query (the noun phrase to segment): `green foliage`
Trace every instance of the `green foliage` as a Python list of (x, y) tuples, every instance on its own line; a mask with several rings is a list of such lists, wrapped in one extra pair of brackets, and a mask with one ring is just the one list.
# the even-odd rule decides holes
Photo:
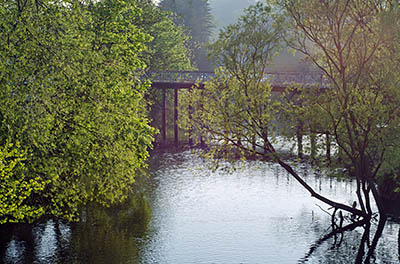
[[(399, 133), (400, 78), (396, 70), (399, 63), (399, 10), (397, 1), (327, 1), (278, 0), (268, 2), (276, 4), (273, 9), (260, 3), (246, 10), (246, 16), (240, 17), (239, 22), (221, 31), (219, 38), (211, 47), (211, 56), (221, 68), (213, 82), (206, 84), (204, 90), (191, 91), (184, 100), (183, 109), (191, 107), (192, 111), (182, 123), (188, 129), (201, 134), (208, 142), (212, 154), (214, 149), (220, 155), (230, 158), (246, 157), (251, 154), (264, 158), (271, 158), (287, 170), (314, 197), (337, 209), (343, 210), (370, 220), (374, 212), (371, 204), (376, 203), (383, 223), (386, 219), (383, 199), (386, 194), (379, 185), (388, 182), (398, 182), (398, 176), (392, 173), (398, 171)], [(317, 144), (313, 139), (328, 135), (333, 142), (332, 148), (335, 152), (331, 161), (326, 164), (336, 172), (345, 169), (348, 175), (356, 180), (357, 188), (358, 208), (332, 201), (314, 191), (283, 158), (276, 144), (282, 131), (295, 142), (298, 131), (311, 139), (311, 155), (314, 159), (317, 153), (325, 150), (325, 144)], [(284, 27), (287, 32), (286, 39), (291, 47), (303, 53), (325, 76), (327, 82), (321, 86), (305, 87), (301, 84), (294, 84), (292, 89), (288, 89), (282, 98), (274, 97), (264, 72), (272, 55), (279, 49)], [(397, 186), (391, 186), (394, 191)]]
[(147, 149), (151, 146), (153, 129), (148, 125), (146, 103), (144, 96), (147, 86), (141, 83), (134, 73), (142, 70), (145, 65), (138, 55), (146, 49), (145, 44), (151, 37), (131, 22), (141, 15), (141, 10), (128, 1), (116, 0), (92, 1), (64, 1), (2, 0), (0, 6), (0, 87), (0, 109), (7, 132), (12, 138), (18, 138), (23, 148), (27, 150), (24, 175), (28, 175), (45, 183), (44, 189), (36, 194), (33, 204), (44, 214), (58, 216), (73, 220), (79, 216), (79, 209), (89, 201), (94, 201), (107, 206), (125, 199), (138, 171), (143, 167), (148, 156)]
[[(400, 147), (398, 138), (399, 132), (399, 74), (395, 69), (399, 66), (398, 46), (400, 42), (398, 34), (399, 18), (398, 3), (390, 1), (307, 1), (287, 0), (289, 1), (278, 1), (285, 11), (285, 15), (290, 18), (291, 28), (292, 47), (306, 55), (325, 75), (331, 84), (331, 88), (318, 95), (305, 96), (301, 106), (306, 114), (311, 127), (319, 133), (326, 132), (334, 139), (337, 149), (336, 158), (328, 165), (332, 168), (346, 168), (347, 174), (356, 179), (358, 200), (361, 208), (366, 214), (373, 214), (369, 203), (372, 199), (376, 202), (380, 213), (384, 215), (382, 199), (389, 193), (377, 190), (376, 186), (382, 190), (387, 190), (386, 186), (379, 186), (389, 178), (393, 178), (398, 167), (398, 154)], [(391, 186), (393, 191), (397, 186)]]
[[(308, 96), (306, 103), (314, 108), (314, 117), (309, 119), (317, 120), (335, 136), (338, 144), (348, 156), (349, 160), (359, 159), (365, 154), (369, 155), (370, 161), (379, 160), (383, 150), (388, 143), (385, 139), (397, 129), (397, 115), (393, 115), (397, 110), (399, 94), (398, 89), (398, 75), (392, 68), (397, 65), (395, 48), (397, 40), (391, 32), (399, 22), (392, 20), (391, 24), (384, 21), (389, 19), (391, 11), (378, 9), (379, 4), (385, 7), (384, 0), (377, 4), (340, 1), (319, 3), (315, 2), (312, 6), (299, 1), (286, 1), (286, 8), (297, 26), (291, 33), (294, 38), (293, 46), (308, 56), (324, 72), (331, 82), (333, 88), (320, 96)], [(369, 21), (363, 21), (356, 18), (362, 13)], [(330, 11), (335, 8), (341, 12), (341, 16)], [(331, 27), (334, 23), (339, 23), (335, 28)], [(326, 117), (321, 121), (321, 115)]]
[(43, 190), (46, 183), (39, 177), (31, 177), (27, 174), (24, 166), (24, 162), (26, 159), (26, 151), (23, 151), (19, 143), (14, 144), (7, 140), (0, 150), (0, 224), (11, 222), (29, 221), (42, 215), (44, 212), (43, 208), (34, 204), (31, 197)]
[(142, 56), (147, 65), (147, 69), (154, 70), (191, 70), (190, 58), (191, 54), (188, 48), (190, 38), (186, 35), (183, 27), (175, 24), (169, 15), (170, 13), (162, 10), (155, 5), (152, 1), (146, 0), (135, 0), (133, 1), (142, 11), (142, 15), (135, 17), (134, 24), (150, 35), (153, 39), (147, 44), (147, 48)]
[(274, 116), (278, 109), (279, 101), (272, 99), (271, 86), (265, 76), (265, 72), (273, 57), (280, 50), (282, 29), (278, 20), (274, 19), (274, 15), (270, 6), (259, 3), (246, 9), (246, 14), (240, 18), (236, 24), (228, 26), (220, 32), (219, 38), (210, 47), (211, 57), (220, 68), (215, 79), (207, 83), (204, 90), (195, 89), (182, 98), (182, 110), (192, 108), (191, 115), (183, 114), (182, 125), (203, 135), (211, 147), (222, 155), (231, 157), (236, 155), (234, 149), (254, 152), (258, 148), (268, 148), (267, 143), (268, 137), (276, 128), (273, 122)]

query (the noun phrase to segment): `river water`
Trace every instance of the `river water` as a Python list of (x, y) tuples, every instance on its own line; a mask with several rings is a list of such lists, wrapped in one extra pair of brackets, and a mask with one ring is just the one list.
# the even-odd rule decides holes
[[(251, 161), (245, 162), (234, 170), (223, 167), (215, 171), (209, 170), (209, 163), (198, 158), (189, 151), (175, 154), (167, 153), (153, 155), (150, 172), (151, 176), (145, 194), (148, 205), (143, 216), (136, 214), (127, 206), (105, 211), (99, 210), (87, 215), (82, 223), (71, 224), (55, 220), (51, 220), (31, 226), (25, 225), (14, 227), (7, 233), (8, 237), (0, 244), (1, 261), (7, 263), (183, 263), (353, 263), (358, 249), (363, 232), (361, 228), (345, 233), (341, 242), (333, 237), (320, 243), (317, 241), (330, 232), (330, 216), (323, 210), (329, 210), (326, 206), (311, 197), (299, 184), (277, 165), (265, 162)], [(338, 180), (329, 178), (314, 170), (306, 163), (297, 167), (308, 183), (321, 193), (335, 200), (351, 204), (354, 200), (355, 184), (348, 180)], [(371, 263), (399, 263), (398, 236), (399, 224), (389, 220)]]

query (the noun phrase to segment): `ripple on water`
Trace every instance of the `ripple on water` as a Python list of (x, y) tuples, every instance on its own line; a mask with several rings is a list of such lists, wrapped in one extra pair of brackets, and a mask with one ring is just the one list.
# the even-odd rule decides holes
[[(162, 154), (153, 157), (154, 165), (151, 172), (151, 181), (148, 195), (152, 213), (151, 221), (137, 229), (130, 226), (138, 224), (127, 220), (130, 216), (128, 211), (116, 211), (117, 217), (104, 217), (104, 222), (85, 222), (72, 226), (63, 222), (50, 220), (44, 223), (34, 225), (31, 231), (32, 242), (15, 232), (5, 244), (3, 262), (8, 263), (154, 263), (160, 264), (247, 263), (353, 263), (362, 232), (361, 228), (345, 233), (341, 247), (336, 247), (332, 238), (317, 246), (317, 241), (329, 232), (330, 218), (322, 209), (327, 210), (326, 206), (314, 199), (289, 175), (278, 165), (265, 162), (255, 161), (245, 162), (230, 173), (221, 168), (215, 171), (208, 170), (209, 163), (198, 158), (189, 152), (174, 154)], [(350, 205), (355, 198), (354, 194), (355, 184), (350, 181), (339, 181), (322, 175), (307, 164), (302, 164), (296, 168), (311, 186), (330, 198)], [(399, 223), (389, 222), (379, 243), (372, 263), (398, 263), (397, 240)]]
[[(167, 165), (163, 164), (153, 173), (156, 187), (153, 198), (153, 217), (151, 223), (152, 232), (144, 250), (143, 259), (155, 259), (160, 263), (296, 263), (303, 258), (315, 241), (325, 235), (329, 227), (330, 219), (319, 207), (328, 210), (325, 205), (312, 198), (298, 183), (276, 164), (254, 161), (246, 162), (231, 174), (225, 170), (209, 171), (207, 163), (186, 152), (174, 161), (174, 156), (168, 156)], [(350, 181), (339, 181), (322, 176), (305, 163), (297, 168), (312, 187), (334, 200), (350, 204), (354, 201), (354, 184)], [(359, 235), (358, 230), (349, 234), (343, 249), (331, 249), (331, 240), (318, 248), (306, 263), (348, 263), (349, 259), (354, 260), (354, 247)], [(381, 247), (393, 251), (397, 247), (382, 240)], [(386, 258), (388, 262), (397, 261), (397, 255), (392, 253)], [(394, 240), (395, 234), (387, 234)]]
[(49, 220), (43, 225), (36, 226), (33, 231), (35, 235), (35, 242), (36, 246), (35, 249), (35, 254), (39, 263), (49, 263), (56, 260), (57, 244), (56, 234), (55, 229), (55, 225), (53, 220)]

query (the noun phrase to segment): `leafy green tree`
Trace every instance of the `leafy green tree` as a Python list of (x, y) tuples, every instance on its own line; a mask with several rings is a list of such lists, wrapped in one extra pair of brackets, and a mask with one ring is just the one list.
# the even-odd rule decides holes
[[(310, 107), (300, 109), (296, 114), (306, 115), (312, 120), (309, 126), (320, 127), (322, 123), (325, 129), (329, 130), (339, 147), (346, 153), (356, 155), (349, 157), (346, 161), (354, 162), (350, 171), (357, 174), (356, 178), (360, 180), (360, 190), (365, 186), (365, 197), (359, 197), (359, 207), (355, 208), (329, 200), (313, 191), (290, 166), (282, 160), (274, 145), (278, 119), (280, 111), (279, 102), (274, 99), (271, 92), (271, 85), (267, 82), (263, 71), (267, 54), (272, 55), (279, 45), (279, 38), (283, 24), (283, 20), (273, 19), (270, 8), (259, 4), (247, 10), (246, 15), (241, 18), (238, 23), (221, 32), (219, 40), (212, 46), (215, 60), (223, 66), (216, 80), (207, 84), (204, 90), (195, 91), (187, 100), (195, 108), (191, 119), (186, 120), (190, 126), (196, 127), (209, 141), (209, 145), (220, 154), (255, 154), (275, 160), (291, 173), (313, 196), (336, 208), (370, 219), (372, 215), (370, 204), (370, 193), (379, 205), (381, 215), (385, 215), (376, 190), (377, 177), (385, 148), (381, 141), (397, 128), (397, 117), (392, 117), (397, 108), (396, 90), (391, 78), (376, 79), (380, 76), (390, 77), (392, 70), (387, 67), (372, 67), (393, 58), (390, 47), (393, 42), (390, 34), (382, 33), (380, 15), (384, 11), (378, 11), (368, 6), (346, 6), (340, 1), (322, 6), (316, 3), (311, 5), (294, 1), (288, 1), (292, 4), (285, 7), (297, 7), (303, 12), (292, 18), (308, 21), (304, 30), (315, 27), (315, 31), (309, 34), (307, 41), (299, 42), (305, 48), (320, 49), (319, 57), (314, 60), (324, 70), (335, 86), (320, 96), (315, 92), (310, 99)], [(362, 27), (362, 22), (348, 23), (350, 18), (354, 18), (356, 11), (370, 17), (368, 27)], [(345, 52), (347, 61), (340, 72), (336, 71), (334, 67), (342, 64), (328, 58), (340, 59), (340, 52)], [(322, 23), (324, 19), (333, 23), (342, 22), (343, 31), (339, 34), (329, 31), (336, 28), (328, 23)], [(332, 10), (340, 10), (343, 8), (342, 18), (335, 20), (331, 17), (322, 17), (332, 15)], [(363, 147), (364, 155), (369, 155), (368, 160), (360, 161), (361, 151), (358, 147)], [(365, 45), (364, 40), (373, 38), (377, 42)], [(361, 176), (367, 168), (371, 170), (369, 177)], [(356, 116), (348, 119), (343, 116), (350, 112)], [(299, 31), (292, 31), (291, 36), (298, 37)], [(337, 78), (345, 74), (349, 74), (339, 82)], [(383, 81), (377, 90), (376, 85), (378, 80)], [(394, 100), (393, 105), (386, 102), (389, 98)], [(310, 36), (322, 37), (319, 41)], [(357, 56), (363, 47), (362, 57)], [(346, 86), (346, 90), (341, 89), (340, 85)], [(365, 127), (358, 127), (366, 121)], [(317, 113), (315, 107), (321, 107)], [(323, 54), (325, 50), (331, 54)], [(353, 84), (354, 79), (359, 83)], [(354, 139), (356, 135), (362, 137)], [(341, 167), (348, 167), (347, 163)], [(342, 47), (338, 52), (337, 47)], [(385, 126), (383, 130), (383, 119)]]
[(150, 0), (132, 0), (141, 10), (142, 14), (135, 17), (134, 24), (152, 37), (152, 40), (147, 45), (147, 49), (142, 53), (143, 59), (146, 63), (147, 67), (146, 70), (190, 70), (192, 69), (190, 61), (191, 54), (188, 48), (190, 39), (188, 35), (185, 34), (185, 29), (180, 25), (175, 24), (175, 23), (169, 15), (169, 12), (163, 11)]
[(219, 68), (216, 79), (207, 83), (204, 90), (195, 89), (183, 99), (182, 110), (193, 108), (192, 115), (181, 115), (190, 118), (181, 120), (186, 127), (200, 132), (205, 137), (213, 151), (223, 156), (230, 155), (237, 156), (237, 151), (245, 151), (245, 147), (250, 146), (249, 151), (254, 152), (253, 147), (264, 147), (262, 142), (258, 138), (267, 140), (272, 128), (269, 126), (274, 116), (270, 114), (277, 107), (271, 99), (271, 87), (264, 75), (267, 68), (271, 63), (274, 53), (278, 52), (281, 46), (282, 28), (273, 18), (271, 7), (260, 3), (245, 10), (245, 15), (241, 17), (237, 23), (230, 25), (220, 32), (219, 37), (210, 47), (210, 56)]
[(22, 221), (43, 214), (43, 208), (33, 204), (26, 203), (27, 199), (36, 193), (40, 193), (43, 190), (46, 183), (39, 177), (26, 174), (24, 170), (24, 162), (26, 159), (26, 152), (22, 150), (20, 144), (14, 144), (7, 140), (0, 151), (0, 216), (1, 214), (0, 224)]
[[(146, 48), (145, 44), (151, 37), (131, 22), (140, 16), (141, 11), (131, 2), (120, 0), (88, 1), (2, 0), (0, 6), (0, 93), (2, 122), (6, 135), (14, 141), (18, 140), (26, 152), (25, 160), (21, 161), (25, 165), (24, 175), (15, 170), (15, 177), (22, 180), (25, 174), (37, 181), (38, 188), (24, 199), (20, 207), (33, 206), (38, 209), (36, 215), (28, 215), (18, 221), (31, 221), (43, 215), (59, 216), (72, 220), (78, 218), (80, 208), (89, 202), (96, 202), (107, 206), (125, 199), (138, 171), (144, 167), (148, 154), (147, 149), (151, 146), (153, 130), (148, 124), (145, 96), (146, 88), (133, 73), (143, 70), (145, 64), (138, 56)], [(1, 215), (2, 221), (8, 216)]]
[(213, 26), (211, 13), (210, 12), (210, 5), (208, 0), (164, 0), (160, 2), (160, 7), (165, 10), (173, 12), (176, 16), (174, 18), (175, 22), (180, 25), (184, 25), (188, 29), (188, 33), (191, 37), (191, 41), (190, 48), (193, 53), (193, 57), (192, 64), (196, 66), (200, 70), (210, 70), (211, 68), (210, 64), (207, 59), (207, 55), (205, 49), (205, 44), (209, 41), (212, 31)]
[[(386, 164), (392, 154), (388, 155), (391, 149), (398, 149), (397, 141), (393, 139), (398, 130), (398, 122), (397, 117), (399, 97), (397, 82), (398, 74), (393, 70), (393, 66), (398, 64), (398, 56), (396, 51), (399, 41), (398, 36), (394, 35), (393, 31), (398, 25), (398, 7), (389, 8), (387, 1), (360, 3), (356, 1), (336, 1), (332, 2), (324, 1), (312, 8), (297, 1), (288, 1), (283, 4), (298, 30), (291, 32), (294, 38), (293, 47), (305, 54), (323, 71), (332, 84), (332, 89), (328, 91), (320, 98), (310, 98), (322, 114), (326, 116), (322, 124), (328, 127), (336, 143), (345, 156), (341, 161), (340, 166), (349, 168), (349, 173), (356, 178), (358, 185), (357, 193), (359, 197), (360, 207), (365, 213), (372, 215), (369, 196), (372, 195), (378, 206), (380, 213), (384, 216), (384, 210), (381, 197), (376, 188), (383, 168), (387, 168)], [(321, 26), (322, 20), (327, 22)]]
[(320, 127), (325, 127), (335, 142), (341, 156), (336, 159), (338, 168), (347, 168), (347, 174), (356, 180), (357, 186), (358, 207), (366, 219), (371, 219), (373, 213), (372, 204), (376, 204), (380, 217), (378, 228), (369, 251), (374, 248), (385, 224), (387, 211), (383, 199), (386, 194), (381, 192), (378, 187), (386, 184), (388, 178), (392, 180), (392, 190), (398, 186), (397, 170), (399, 162), (397, 154), (399, 150), (398, 138), (399, 132), (398, 108), (400, 100), (398, 87), (399, 75), (395, 69), (399, 64), (399, 57), (398, 53), (399, 37), (395, 32), (399, 25), (399, 3), (395, 1), (385, 1), (314, 1), (306, 4), (300, 1), (284, 1), (280, 2), (293, 26), (291, 33), (293, 38), (292, 46), (307, 56), (327, 76), (332, 88), (319, 97), (309, 97), (306, 103), (314, 106), (311, 115)]
[(208, 155), (234, 159), (248, 155), (254, 155), (276, 161), (290, 173), (315, 197), (335, 208), (346, 210), (358, 215), (364, 215), (361, 211), (352, 207), (332, 201), (314, 191), (290, 165), (283, 160), (279, 152), (275, 149), (276, 135), (279, 131), (277, 119), (281, 109), (278, 97), (273, 95), (271, 85), (265, 75), (265, 71), (276, 53), (280, 50), (284, 30), (282, 17), (273, 12), (272, 7), (261, 3), (249, 8), (236, 24), (229, 26), (220, 33), (220, 37), (212, 46), (212, 56), (217, 63), (222, 65), (215, 80), (207, 83), (204, 90), (198, 89), (193, 91), (186, 96), (182, 103), (182, 110), (187, 109), (191, 106), (193, 110), (191, 115), (183, 115), (182, 125), (192, 130), (199, 131), (210, 147)]

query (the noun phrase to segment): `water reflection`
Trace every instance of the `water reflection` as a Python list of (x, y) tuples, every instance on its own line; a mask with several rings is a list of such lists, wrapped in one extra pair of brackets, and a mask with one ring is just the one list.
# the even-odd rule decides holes
[[(277, 165), (254, 161), (246, 163), (231, 174), (221, 169), (215, 172), (207, 170), (207, 164), (188, 152), (179, 154), (159, 154), (154, 156), (152, 162), (151, 182), (147, 186), (146, 199), (132, 199), (126, 204), (117, 208), (108, 209), (92, 208), (85, 211), (83, 223), (70, 224), (54, 220), (32, 226), (24, 225), (11, 225), (0, 229), (0, 246), (1, 260), (6, 263), (197, 263), (355, 263), (364, 231), (362, 226), (341, 235), (327, 237), (331, 231), (330, 226), (330, 217), (317, 206), (327, 210), (325, 206), (309, 196), (297, 183)], [(351, 181), (339, 181), (325, 177), (306, 164), (299, 167), (306, 176), (306, 180), (316, 189), (335, 200), (350, 204), (355, 200), (353, 194), (355, 187)], [(399, 224), (389, 220), (370, 263), (399, 263)], [(371, 241), (377, 226), (372, 224), (370, 232)]]
[(3, 227), (1, 232), (7, 234), (7, 238), (2, 236), (2, 241), (8, 240), (1, 249), (5, 253), (1, 259), (5, 263), (126, 263), (139, 263), (138, 257), (141, 244), (145, 235), (150, 216), (150, 210), (149, 206), (145, 200), (136, 198), (121, 206), (109, 209), (90, 207), (85, 210), (84, 215), (84, 221), (72, 224), (54, 220), (50, 220), (32, 226), (26, 225), (10, 225)]
[[(57, 239), (58, 237), (56, 233), (56, 227), (54, 224), (53, 220), (49, 220), (44, 226), (37, 226), (33, 228), (33, 232), (35, 235), (35, 254), (39, 262), (50, 262), (55, 259), (57, 250)], [(62, 240), (66, 238), (61, 237)]]
[(7, 246), (4, 259), (6, 263), (7, 262), (11, 262), (13, 261), (18, 262), (22, 262), (24, 258), (23, 257), (23, 256), (25, 249), (24, 243), (20, 241), (12, 240), (11, 240)]

